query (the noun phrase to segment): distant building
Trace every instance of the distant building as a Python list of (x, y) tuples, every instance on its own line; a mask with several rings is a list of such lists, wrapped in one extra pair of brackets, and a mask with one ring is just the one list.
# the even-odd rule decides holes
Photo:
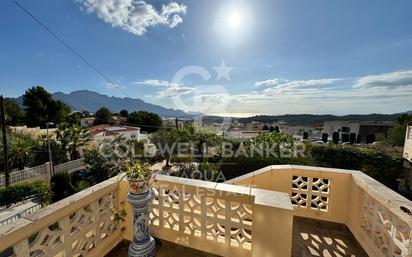
[[(42, 137), (46, 137), (47, 133), (47, 129), (43, 129), (39, 127), (31, 128), (26, 127), (28, 126), (10, 126), (9, 128), (13, 133), (18, 134), (29, 136), (34, 139), (37, 139)], [(58, 129), (54, 128), (49, 128), (48, 131), (50, 138), (55, 138), (55, 131)]]
[(183, 127), (186, 120), (181, 119), (171, 118), (163, 118), (162, 121), (161, 126), (164, 128), (176, 128), (176, 123), (177, 121), (177, 126), (178, 128), (182, 128)]
[(280, 123), (275, 123), (271, 126), (274, 127), (278, 127), (280, 132), (293, 136), (302, 136), (304, 132), (308, 133), (309, 138), (320, 137), (320, 132), (319, 134), (320, 129), (316, 126), (304, 125), (299, 125)]
[(126, 124), (127, 120), (127, 117), (117, 116), (113, 116), (114, 124), (114, 125), (118, 126)]
[(81, 117), (80, 122), (81, 127), (87, 128), (93, 126), (94, 122), (97, 119), (93, 117), (84, 117), (86, 118), (82, 118)]
[(97, 125), (99, 126), (90, 127), (89, 130), (95, 141), (97, 142), (109, 139), (113, 139), (117, 136), (122, 136), (126, 138), (128, 140), (135, 140), (139, 141), (142, 140), (139, 127), (122, 126), (108, 125)]
[(374, 140), (378, 134), (387, 135), (388, 130), (397, 123), (393, 121), (325, 121), (323, 126), (322, 133), (327, 133), (330, 138), (334, 132), (338, 132), (340, 137), (344, 134), (348, 134), (348, 135), (352, 133), (356, 134), (357, 141), (360, 142), (365, 143), (368, 137)]
[(251, 139), (255, 137), (261, 132), (269, 132), (267, 131), (262, 131), (264, 124), (255, 122), (250, 123), (246, 124), (238, 123), (234, 122), (228, 129), (224, 134), (224, 138), (226, 139), (235, 140), (241, 140), (239, 141), (247, 140)]

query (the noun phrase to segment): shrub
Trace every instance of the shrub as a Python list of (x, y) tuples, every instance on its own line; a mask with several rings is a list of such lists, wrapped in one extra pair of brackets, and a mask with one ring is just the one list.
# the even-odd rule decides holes
[(51, 178), (51, 188), (53, 193), (53, 197), (52, 198), (53, 202), (56, 202), (69, 196), (75, 193), (76, 191), (75, 187), (72, 184), (70, 175), (67, 173), (58, 173)]
[(333, 145), (317, 145), (312, 148), (311, 155), (315, 165), (336, 168), (359, 170), (374, 178), (392, 189), (397, 189), (397, 183), (396, 179), (400, 178), (404, 173), (402, 156), (399, 154), (388, 153), (378, 149), (372, 148), (359, 148), (351, 146)]
[(13, 184), (6, 188), (0, 188), (0, 206), (7, 205), (19, 202), (28, 198), (36, 196), (40, 198), (42, 204), (48, 204), (50, 201), (51, 195), (49, 187), (44, 181), (36, 181), (31, 183), (27, 182), (22, 182)]
[(309, 159), (297, 157), (291, 158), (276, 158), (254, 157), (253, 158), (242, 156), (238, 156), (240, 157), (222, 158), (219, 162), (221, 172), (222, 170), (224, 178), (227, 180), (243, 175), (261, 168), (271, 165), (293, 164), (298, 165), (311, 165), (311, 160)]

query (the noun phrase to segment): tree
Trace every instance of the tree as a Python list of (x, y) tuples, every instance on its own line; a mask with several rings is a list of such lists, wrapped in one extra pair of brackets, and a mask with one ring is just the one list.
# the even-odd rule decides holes
[[(47, 139), (46, 137), (42, 137), (39, 143), (35, 145), (35, 146), (32, 150), (34, 165), (40, 165), (46, 162), (49, 162), (48, 147)], [(54, 165), (57, 165), (68, 161), (67, 154), (66, 150), (64, 149), (60, 143), (56, 142), (56, 140), (51, 139), (50, 142), (50, 147), (52, 154), (52, 160)]]
[(13, 136), (10, 141), (9, 147), (10, 155), (10, 168), (12, 169), (14, 168), (20, 170), (24, 169), (26, 165), (31, 164), (32, 162), (32, 157), (31, 152), (33, 148), (35, 145), (33, 141), (28, 138)]
[(70, 175), (67, 173), (58, 173), (52, 177), (50, 182), (51, 186), (51, 191), (53, 192), (52, 199), (53, 202), (56, 202), (65, 198), (75, 193), (76, 191), (73, 185), (72, 184)]
[(25, 122), (25, 113), (23, 108), (16, 103), (13, 99), (7, 98), (4, 101), (4, 105), (6, 121), (8, 125), (13, 126), (23, 125)]
[(129, 112), (126, 110), (124, 109), (120, 111), (119, 114), (121, 117), (126, 117), (126, 119), (129, 115)]
[(404, 114), (400, 116), (397, 118), (399, 124), (389, 129), (385, 140), (384, 141), (385, 144), (391, 146), (404, 146), (407, 127), (407, 123), (412, 120), (412, 115)]
[(105, 124), (111, 124), (114, 122), (112, 113), (105, 107), (103, 107), (99, 109), (95, 114), (96, 120), (95, 118), (94, 125)]
[(95, 147), (88, 151), (85, 156), (85, 162), (89, 167), (90, 173), (95, 183), (101, 182), (122, 172), (126, 171), (129, 166), (133, 164), (133, 160), (130, 155), (133, 153), (125, 154), (119, 152), (119, 145), (126, 143), (125, 142), (117, 143), (105, 144), (98, 147)]
[(219, 144), (223, 141), (223, 138), (216, 134), (216, 133), (209, 131), (205, 129), (201, 129), (197, 130), (193, 127), (192, 137), (192, 141), (197, 147), (198, 151), (201, 155), (200, 161), (203, 162), (204, 157), (205, 153), (210, 146), (215, 146)]
[[(8, 157), (9, 166), (11, 170), (16, 169), (21, 170), (29, 166), (33, 166), (34, 162), (33, 149), (39, 144), (34, 140), (27, 136), (12, 133), (8, 132), (8, 141), (9, 159)], [(0, 151), (0, 162), (2, 168), (4, 166), (4, 160), (3, 149), (1, 146)], [(0, 132), (0, 136), (2, 135)]]
[(66, 124), (69, 125), (80, 126), (80, 120), (83, 116), (84, 115), (80, 112), (72, 112), (64, 118), (64, 123), (68, 123)]
[(390, 146), (404, 146), (405, 142), (405, 138), (407, 126), (404, 124), (402, 125), (397, 125), (393, 127), (388, 130), (386, 139), (384, 139), (384, 143)]
[(144, 111), (140, 111), (138, 112), (134, 112), (129, 114), (127, 121), (128, 124), (134, 125), (140, 127), (141, 127), (141, 131), (147, 132), (150, 133), (157, 131), (161, 126), (161, 118), (157, 114), (149, 112)]
[(64, 129), (60, 129), (56, 131), (56, 137), (61, 143), (63, 148), (69, 153), (70, 157), (71, 160), (75, 160), (80, 158), (79, 148), (86, 146), (92, 139), (90, 132), (86, 129), (80, 127), (72, 126)]
[(251, 150), (251, 146), (255, 147), (254, 148), (263, 150), (263, 152), (268, 149), (272, 149), (273, 152), (269, 153), (276, 155), (271, 157), (281, 157), (283, 151), (289, 150), (293, 150), (293, 147), (295, 143), (295, 139), (291, 136), (283, 133), (270, 132), (272, 133), (260, 133), (252, 140), (244, 144), (247, 146), (246, 150)]
[(39, 127), (44, 127), (47, 122), (52, 122), (58, 124), (63, 121), (66, 116), (70, 113), (70, 109), (67, 105), (60, 101), (53, 99), (51, 94), (42, 87), (38, 86), (27, 90), (26, 91), (23, 97), (23, 104), (25, 109), (27, 126), (32, 127), (41, 126)]

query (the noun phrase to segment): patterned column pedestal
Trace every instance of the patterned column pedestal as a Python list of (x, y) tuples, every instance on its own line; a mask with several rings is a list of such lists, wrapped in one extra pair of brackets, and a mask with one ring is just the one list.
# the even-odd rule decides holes
[(154, 196), (152, 191), (148, 190), (146, 193), (138, 194), (131, 194), (129, 191), (128, 198), (129, 203), (133, 206), (134, 220), (134, 235), (133, 242), (130, 244), (128, 254), (129, 257), (151, 257), (155, 256), (156, 251), (155, 246), (155, 242), (154, 238), (150, 236), (149, 229), (149, 204)]

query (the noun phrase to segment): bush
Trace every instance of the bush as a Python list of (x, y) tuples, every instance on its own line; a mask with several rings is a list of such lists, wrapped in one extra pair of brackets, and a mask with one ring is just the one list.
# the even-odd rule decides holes
[(15, 183), (6, 188), (0, 188), (0, 206), (16, 203), (35, 196), (40, 197), (41, 203), (44, 205), (50, 202), (51, 195), (50, 190), (47, 184), (43, 181), (36, 181), (31, 183), (27, 182)]
[(69, 196), (75, 193), (76, 191), (75, 187), (72, 184), (70, 175), (67, 173), (58, 173), (51, 178), (51, 188), (53, 193), (53, 197), (52, 198), (53, 202), (56, 202)]
[(239, 176), (243, 175), (261, 168), (271, 165), (293, 164), (298, 165), (311, 165), (311, 161), (312, 160), (298, 157), (290, 158), (276, 158), (254, 157), (253, 158), (242, 156), (237, 157), (227, 158), (222, 158), (219, 162), (220, 168), (226, 180), (232, 179)]
[(400, 155), (384, 152), (382, 150), (371, 148), (359, 148), (351, 146), (333, 145), (317, 145), (312, 148), (311, 155), (315, 165), (334, 168), (359, 170), (374, 178), (392, 189), (397, 189), (397, 183), (396, 179), (400, 178), (404, 174), (403, 161), (402, 156)]

